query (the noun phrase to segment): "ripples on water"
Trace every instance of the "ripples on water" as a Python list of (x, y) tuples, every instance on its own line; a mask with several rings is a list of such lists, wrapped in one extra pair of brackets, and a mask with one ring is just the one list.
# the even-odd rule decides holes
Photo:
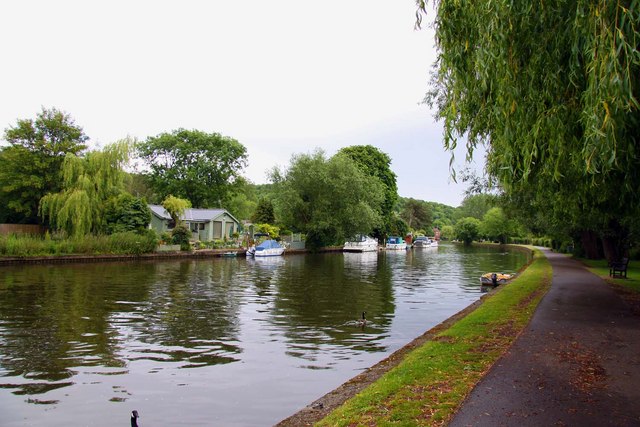
[[(251, 426), (272, 425), (381, 359), (477, 299), (481, 293), (479, 276), (486, 271), (516, 272), (526, 261), (526, 255), (443, 245), (438, 249), (356, 254), (298, 255), (254, 260), (244, 258), (155, 262), (1, 267), (0, 276), (0, 425), (126, 425), (131, 409), (138, 409), (143, 425), (200, 425)], [(364, 328), (355, 323), (366, 310), (368, 322)]]

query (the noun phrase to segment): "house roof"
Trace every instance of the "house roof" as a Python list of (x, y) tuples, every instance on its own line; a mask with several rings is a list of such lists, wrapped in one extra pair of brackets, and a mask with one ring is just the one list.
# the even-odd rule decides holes
[[(198, 222), (207, 222), (213, 220), (222, 215), (225, 214), (235, 221), (238, 222), (229, 212), (224, 209), (196, 209), (190, 208), (185, 211), (181, 218), (183, 221)], [(154, 215), (162, 219), (171, 220), (170, 216), (163, 206), (157, 205), (148, 205)]]

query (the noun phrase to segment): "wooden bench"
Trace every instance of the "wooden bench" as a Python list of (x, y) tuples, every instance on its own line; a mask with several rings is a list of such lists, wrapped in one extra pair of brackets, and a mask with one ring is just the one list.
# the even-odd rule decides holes
[(609, 265), (610, 269), (609, 273), (610, 277), (622, 277), (627, 278), (627, 270), (629, 259), (623, 257), (621, 261), (611, 262)]

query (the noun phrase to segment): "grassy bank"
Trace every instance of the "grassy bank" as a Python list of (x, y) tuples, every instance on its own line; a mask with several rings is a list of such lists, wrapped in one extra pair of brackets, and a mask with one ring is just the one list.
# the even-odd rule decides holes
[(580, 261), (587, 265), (590, 271), (606, 280), (607, 281), (623, 288), (636, 292), (640, 292), (640, 261), (630, 261), (627, 272), (627, 278), (613, 278), (609, 277), (609, 268), (606, 260), (592, 260), (580, 259)]
[(316, 425), (323, 426), (413, 425), (428, 426), (444, 425), (482, 376), (509, 347), (531, 317), (535, 308), (550, 285), (552, 273), (550, 265), (542, 253), (536, 250), (531, 265), (515, 280), (487, 298), (480, 307), (422, 346), (413, 351), (399, 365), (388, 372), (377, 381), (333, 412)]
[(89, 235), (78, 238), (61, 238), (48, 236), (42, 237), (7, 235), (9, 236), (0, 236), (0, 256), (11, 257), (28, 257), (74, 255), (102, 255), (109, 254), (128, 255), (148, 253), (153, 252), (157, 245), (158, 239), (154, 231), (150, 231), (141, 234), (130, 232), (117, 233), (110, 235), (103, 235), (97, 236)]

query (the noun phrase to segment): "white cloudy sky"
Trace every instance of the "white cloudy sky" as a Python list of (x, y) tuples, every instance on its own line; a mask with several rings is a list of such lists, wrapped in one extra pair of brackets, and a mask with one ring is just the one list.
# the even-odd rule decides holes
[[(449, 154), (442, 149), (441, 125), (434, 122), (432, 111), (420, 103), (428, 86), (428, 74), (435, 55), (433, 36), (429, 30), (414, 31), (415, 7), (414, 0), (323, 0), (223, 1), (211, 0), (47, 1), (24, 0), (0, 2), (0, 33), (3, 60), (0, 69), (0, 126), (4, 129), (20, 118), (34, 118), (43, 106), (68, 111), (94, 143), (104, 145), (129, 135), (141, 139), (180, 127), (220, 133), (234, 138), (247, 147), (250, 161), (245, 175), (255, 183), (266, 183), (266, 171), (275, 166), (286, 167), (293, 153), (306, 153), (320, 147), (330, 155), (343, 146), (372, 144), (391, 156), (400, 195), (458, 206), (465, 185), (449, 182)], [(457, 153), (456, 164), (462, 165), (463, 153)]]

